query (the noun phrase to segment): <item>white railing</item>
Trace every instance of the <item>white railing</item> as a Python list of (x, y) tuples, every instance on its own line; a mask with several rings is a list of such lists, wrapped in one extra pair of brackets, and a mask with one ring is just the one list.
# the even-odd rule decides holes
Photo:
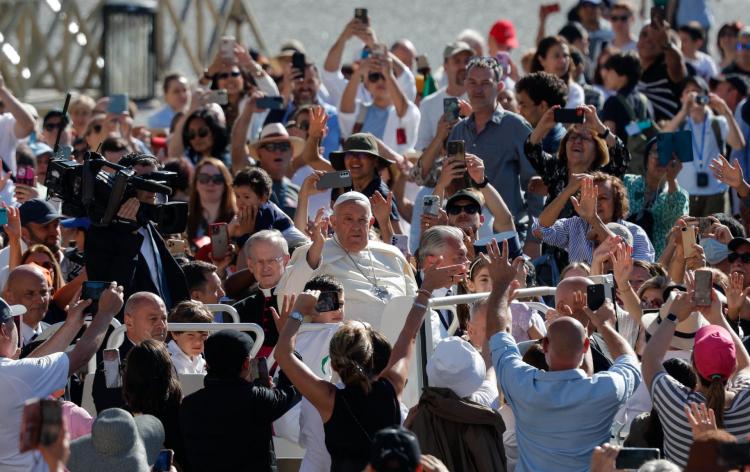
[[(430, 308), (446, 308), (460, 304), (470, 304), (476, 301), (487, 298), (490, 294), (488, 291), (481, 293), (456, 295), (445, 297), (437, 297), (430, 299), (429, 304)], [(516, 298), (524, 298), (546, 296), (551, 296), (555, 295), (556, 287), (533, 287), (529, 288), (520, 289), (516, 291)]]

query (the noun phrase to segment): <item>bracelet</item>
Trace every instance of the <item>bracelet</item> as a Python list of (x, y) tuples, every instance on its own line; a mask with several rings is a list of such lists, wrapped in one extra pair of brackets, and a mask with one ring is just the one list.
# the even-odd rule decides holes
[(431, 298), (432, 295), (431, 292), (427, 291), (426, 289), (420, 288), (421, 289), (417, 290), (417, 294), (424, 294), (427, 298)]
[(429, 308), (426, 305), (419, 303), (415, 301), (413, 303), (414, 308), (415, 307), (420, 308), (426, 310)]

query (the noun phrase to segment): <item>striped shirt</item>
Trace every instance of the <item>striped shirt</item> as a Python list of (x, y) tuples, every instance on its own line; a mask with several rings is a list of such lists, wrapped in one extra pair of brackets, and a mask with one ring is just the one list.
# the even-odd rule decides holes
[[(665, 458), (682, 467), (686, 466), (688, 459), (690, 447), (693, 441), (692, 431), (683, 408), (690, 402), (705, 403), (707, 398), (702, 394), (695, 392), (664, 372), (659, 372), (652, 382), (651, 391), (654, 407), (658, 413), (664, 430), (664, 452)], [(736, 396), (724, 411), (724, 429), (739, 438), (747, 436), (750, 432), (750, 377), (733, 378), (728, 389), (734, 391)]]
[[(592, 227), (578, 216), (568, 218), (559, 218), (551, 227), (542, 227), (537, 219), (535, 219), (532, 229), (537, 237), (543, 240), (543, 242), (563, 249), (568, 252), (570, 262), (586, 262), (591, 264), (594, 247), (593, 242), (586, 237)], [(653, 262), (655, 255), (653, 246), (647, 234), (640, 226), (625, 220), (616, 221), (628, 228), (633, 237), (633, 259), (649, 262)]]

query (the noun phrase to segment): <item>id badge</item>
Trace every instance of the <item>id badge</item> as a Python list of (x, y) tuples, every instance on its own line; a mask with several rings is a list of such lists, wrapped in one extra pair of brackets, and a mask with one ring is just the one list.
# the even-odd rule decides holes
[(697, 187), (702, 188), (708, 187), (709, 183), (709, 178), (708, 173), (699, 171), (696, 175), (696, 183)]
[(628, 136), (633, 136), (638, 134), (641, 133), (641, 129), (638, 123), (636, 122), (630, 122), (625, 128), (625, 130)]
[(406, 132), (405, 128), (401, 127), (400, 127), (396, 129), (396, 141), (398, 145), (403, 145), (407, 143), (407, 139)]

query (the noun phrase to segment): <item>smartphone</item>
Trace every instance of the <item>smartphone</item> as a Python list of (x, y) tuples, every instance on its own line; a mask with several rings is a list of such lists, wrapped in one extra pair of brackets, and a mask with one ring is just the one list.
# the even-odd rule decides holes
[(98, 302), (102, 293), (110, 284), (109, 282), (99, 281), (83, 281), (80, 300), (92, 300), (92, 304), (86, 308), (85, 312), (94, 315), (98, 312)]
[(584, 123), (584, 114), (582, 109), (575, 109), (559, 108), (554, 110), (554, 120), (559, 123)]
[(173, 461), (174, 451), (170, 449), (162, 449), (159, 453), (155, 462), (151, 470), (154, 472), (169, 472), (172, 466)]
[(354, 17), (364, 24), (369, 25), (368, 11), (367, 8), (355, 8), (354, 13)]
[(429, 215), (436, 216), (439, 214), (440, 202), (440, 198), (435, 195), (425, 195), (423, 198), (423, 213)]
[(227, 223), (215, 223), (209, 225), (209, 235), (211, 240), (212, 250), (212, 256), (214, 260), (223, 260), (229, 254), (229, 240)]
[(417, 71), (427, 70), (431, 68), (430, 67), (427, 56), (425, 55), (418, 55), (416, 58)]
[(322, 174), (316, 186), (319, 190), (335, 188), (343, 188), (352, 187), (353, 184), (351, 176), (349, 171), (334, 171)]
[(731, 469), (740, 468), (750, 463), (750, 443), (746, 441), (731, 443), (720, 443), (716, 445), (717, 461), (717, 465), (724, 468), (723, 470), (727, 470)]
[(292, 68), (296, 70), (299, 75), (304, 75), (306, 64), (306, 59), (305, 54), (298, 52), (294, 52), (292, 56)]
[(408, 247), (409, 239), (409, 235), (403, 234), (393, 234), (391, 240), (391, 244), (396, 247), (401, 251), (404, 256), (408, 258), (409, 249)]
[(7, 208), (0, 207), (0, 225), (4, 225), (8, 224), (8, 219)]
[(653, 6), (650, 11), (650, 21), (652, 24), (663, 25), (666, 17), (665, 8), (662, 6)]
[(446, 142), (446, 148), (447, 156), (458, 160), (465, 161), (465, 142), (462, 140), (455, 140)]
[(119, 350), (115, 348), (116, 349), (107, 349), (103, 350), (103, 366), (105, 377), (106, 388), (122, 388), (122, 380), (121, 375)]
[(221, 38), (219, 55), (224, 61), (233, 62), (235, 58), (234, 51), (236, 41), (235, 37), (231, 36), (225, 36)]
[(699, 269), (694, 271), (695, 285), (694, 299), (696, 306), (711, 306), (712, 284), (712, 272), (705, 269)]
[(24, 167), (19, 167), (16, 172), (16, 177), (15, 181), (19, 184), (29, 186), (34, 186), (35, 172), (34, 167), (28, 166)]
[(49, 446), (55, 443), (62, 432), (62, 409), (61, 405), (57, 400), (43, 399), (32, 399), (27, 401), (24, 405), (21, 424), (19, 452), (25, 452), (36, 449), (40, 446)]
[(315, 306), (315, 310), (319, 313), (334, 311), (338, 310), (340, 307), (340, 303), (338, 295), (338, 292), (332, 291), (324, 291), (319, 294), (317, 302)]
[(460, 109), (458, 99), (454, 97), (449, 98), (444, 98), (443, 104), (445, 120), (451, 122), (458, 120), (459, 118)]
[(181, 239), (167, 239), (166, 243), (168, 250), (172, 256), (184, 256), (187, 252), (187, 245), (185, 241)]
[(205, 99), (207, 103), (216, 103), (222, 106), (226, 106), (228, 103), (228, 97), (226, 89), (215, 89), (217, 90), (212, 90), (207, 94)]
[(559, 3), (553, 3), (551, 4), (546, 4), (542, 6), (542, 7), (546, 13), (554, 13), (559, 12), (561, 8)]
[(702, 94), (696, 96), (695, 99), (696, 104), (702, 105), (706, 105), (709, 103), (709, 99), (708, 95), (704, 95)]
[(256, 99), (256, 106), (261, 109), (279, 110), (284, 108), (283, 97), (279, 96), (266, 96)]
[(371, 49), (370, 51), (369, 47), (365, 46), (362, 50), (360, 54), (360, 59), (364, 59), (368, 58), (371, 54)]
[(697, 243), (696, 235), (694, 226), (689, 225), (682, 228), (682, 241), (684, 256), (686, 258), (693, 257), (696, 253), (696, 249), (692, 246)]
[(698, 222), (699, 235), (704, 235), (706, 234), (713, 223), (712, 219), (708, 217), (699, 217), (697, 220)]
[(596, 284), (587, 286), (587, 305), (590, 310), (594, 311), (600, 308), (604, 303), (606, 299), (605, 294), (605, 288), (604, 284)]
[(118, 114), (122, 114), (128, 110), (128, 102), (129, 102), (127, 94), (114, 94), (109, 97), (109, 103), (106, 111), (109, 113)]
[(638, 469), (646, 462), (660, 458), (660, 454), (659, 449), (653, 448), (634, 448), (624, 447), (619, 450), (616, 460), (615, 469)]

